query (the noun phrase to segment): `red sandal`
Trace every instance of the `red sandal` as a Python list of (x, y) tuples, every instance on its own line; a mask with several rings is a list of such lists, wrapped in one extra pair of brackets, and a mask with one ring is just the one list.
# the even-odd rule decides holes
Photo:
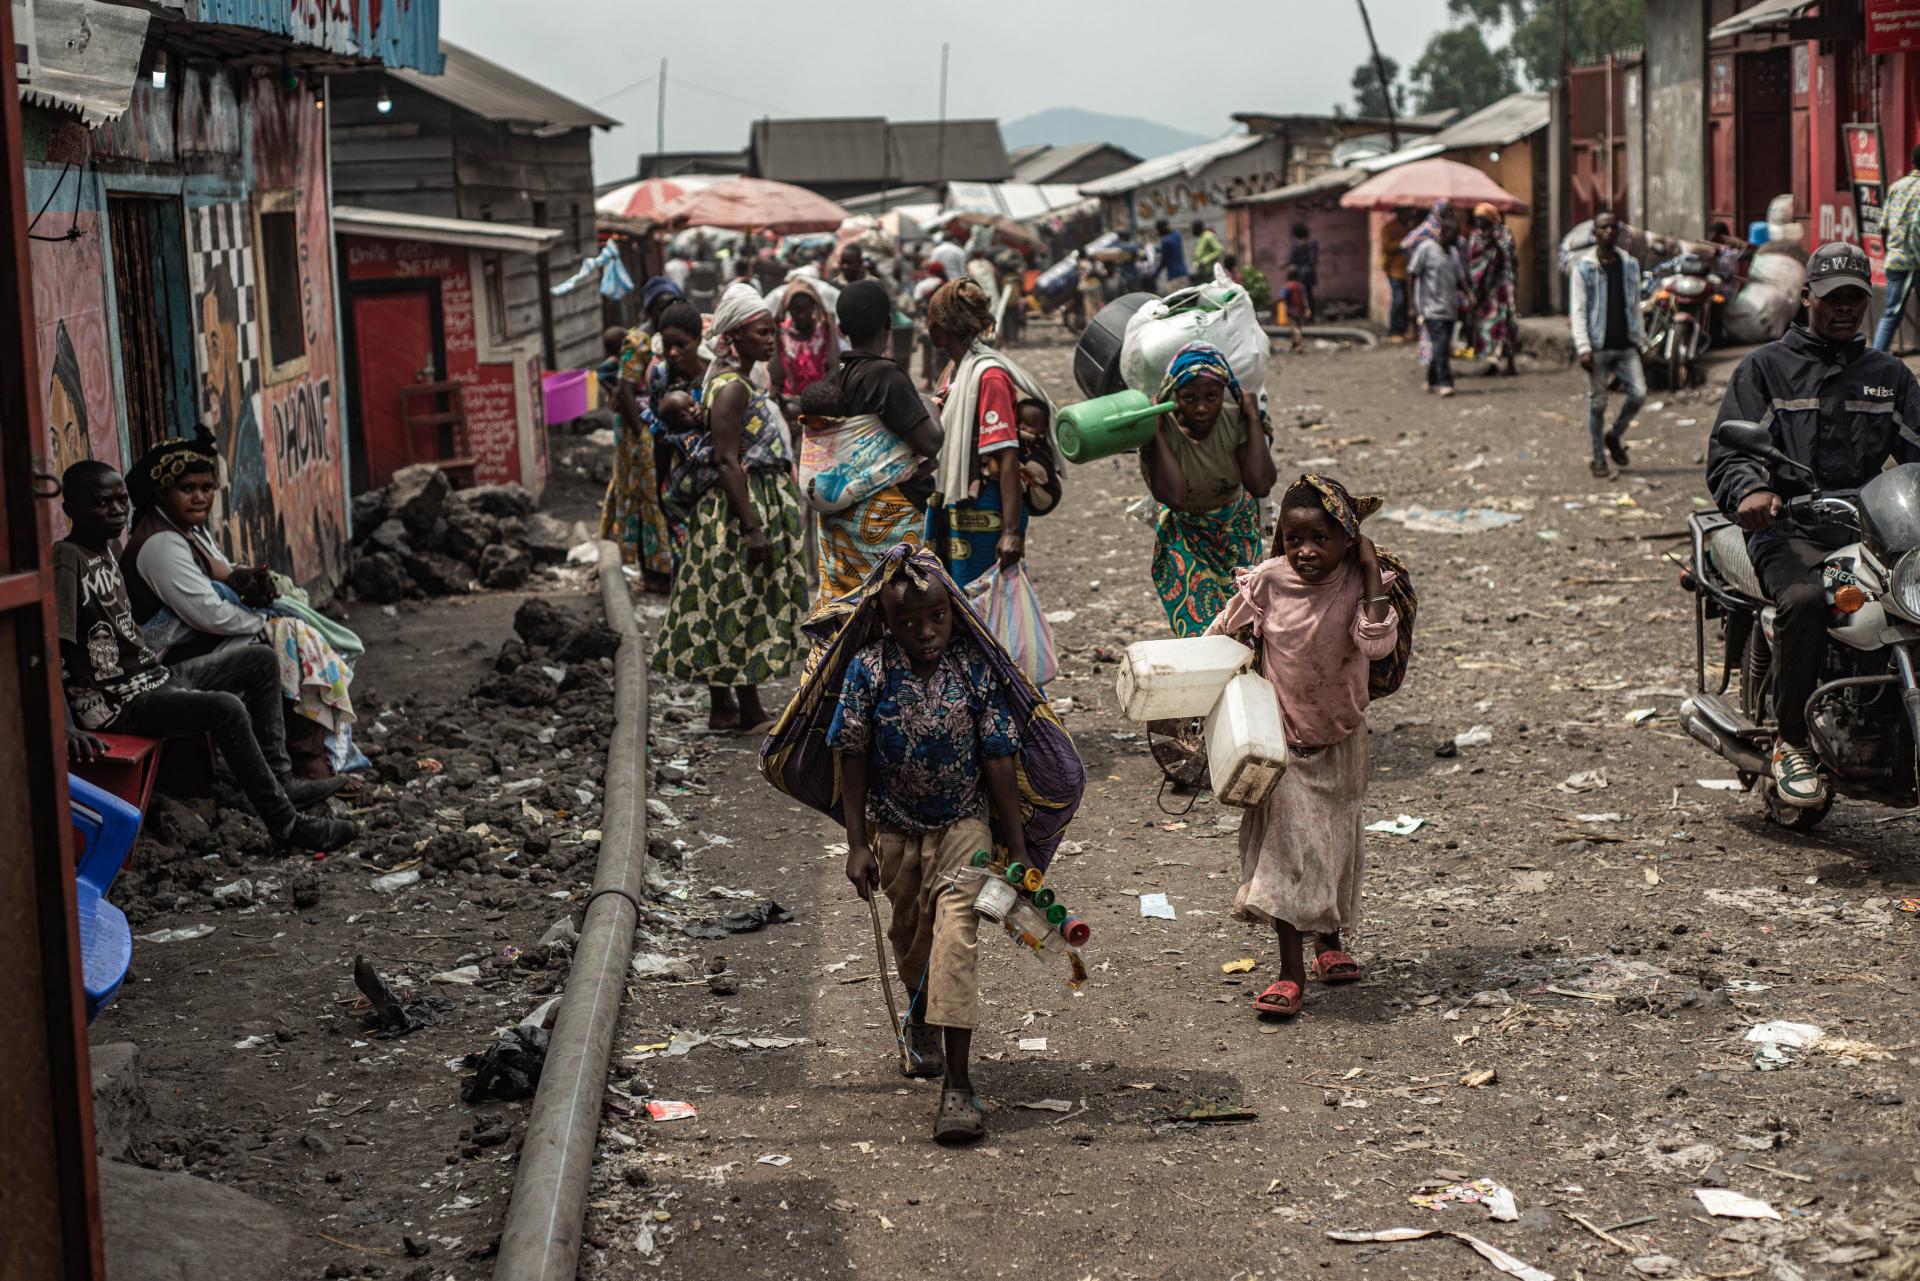
[(1259, 1013), (1286, 1016), (1297, 1015), (1303, 1007), (1304, 996), (1300, 985), (1288, 980), (1278, 980), (1271, 984), (1253, 1000), (1253, 1006)]
[(1323, 982), (1332, 984), (1357, 981), (1363, 976), (1362, 966), (1348, 954), (1336, 949), (1329, 949), (1316, 955), (1311, 968), (1313, 975)]

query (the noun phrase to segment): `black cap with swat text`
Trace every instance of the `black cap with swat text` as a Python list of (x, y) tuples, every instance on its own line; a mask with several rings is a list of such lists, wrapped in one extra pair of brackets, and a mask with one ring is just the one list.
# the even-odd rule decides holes
[(1840, 289), (1853, 288), (1872, 291), (1871, 265), (1863, 249), (1856, 245), (1842, 241), (1825, 244), (1810, 256), (1807, 271), (1807, 285), (1814, 296), (1823, 298)]

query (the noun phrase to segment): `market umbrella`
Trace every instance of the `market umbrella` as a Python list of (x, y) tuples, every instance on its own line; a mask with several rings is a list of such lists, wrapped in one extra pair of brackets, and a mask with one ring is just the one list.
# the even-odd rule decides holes
[(703, 225), (787, 234), (837, 230), (848, 215), (841, 206), (806, 189), (779, 182), (742, 176), (730, 178), (684, 195), (659, 209), (654, 217), (671, 226)]
[(1457, 162), (1435, 158), (1397, 166), (1366, 180), (1344, 194), (1339, 202), (1342, 208), (1388, 211), (1407, 206), (1424, 208), (1444, 199), (1459, 209), (1469, 211), (1477, 204), (1489, 203), (1506, 213), (1526, 213), (1529, 205), (1506, 191), (1476, 168)]
[(613, 189), (596, 198), (595, 207), (597, 213), (611, 217), (648, 221), (656, 219), (660, 208), (689, 193), (703, 189), (725, 179), (718, 177), (683, 176), (674, 178), (657, 178), (635, 181)]

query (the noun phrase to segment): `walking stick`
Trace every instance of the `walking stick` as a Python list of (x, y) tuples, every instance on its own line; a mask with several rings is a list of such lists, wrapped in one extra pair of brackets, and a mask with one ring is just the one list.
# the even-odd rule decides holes
[(878, 966), (878, 980), (882, 989), (897, 1047), (900, 1053), (903, 1071), (910, 1074), (913, 1066), (898, 1014), (888, 971), (889, 967), (878, 911), (877, 900), (870, 891), (868, 899)]

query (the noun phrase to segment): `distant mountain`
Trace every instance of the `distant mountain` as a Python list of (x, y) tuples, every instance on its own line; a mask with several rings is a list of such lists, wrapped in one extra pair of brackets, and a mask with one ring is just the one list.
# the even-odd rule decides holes
[(1076, 108), (1053, 108), (1002, 124), (1002, 135), (1008, 149), (1037, 144), (1064, 145), (1104, 141), (1124, 148), (1145, 159), (1204, 143), (1208, 138), (1145, 119), (1092, 112)]

